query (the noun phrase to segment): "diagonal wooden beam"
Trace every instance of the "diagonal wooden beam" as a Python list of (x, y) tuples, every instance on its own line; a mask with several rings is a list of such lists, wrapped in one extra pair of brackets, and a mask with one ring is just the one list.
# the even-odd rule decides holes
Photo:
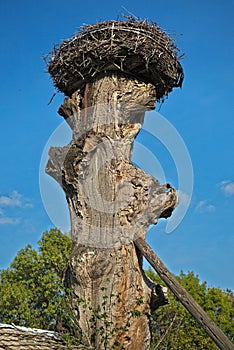
[(170, 272), (148, 244), (146, 241), (141, 238), (136, 238), (134, 242), (136, 246), (140, 251), (141, 253), (155, 270), (163, 281), (195, 319), (201, 326), (208, 335), (215, 343), (221, 350), (234, 350), (234, 346), (228, 338), (216, 324), (209, 317), (205, 312), (191, 296), (180, 284), (173, 274)]

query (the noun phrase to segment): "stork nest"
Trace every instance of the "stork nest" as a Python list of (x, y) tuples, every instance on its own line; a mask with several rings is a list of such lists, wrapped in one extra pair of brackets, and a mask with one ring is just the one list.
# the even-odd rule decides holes
[(75, 34), (72, 38), (64, 41), (49, 54), (49, 62), (47, 62), (47, 68), (54, 81), (55, 86), (66, 95), (69, 96), (87, 82), (91, 81), (99, 75), (120, 72), (125, 75), (135, 77), (146, 82), (155, 85), (157, 93), (157, 100), (161, 100), (175, 87), (181, 87), (183, 79), (183, 71), (179, 61), (178, 50), (170, 36), (154, 23), (150, 23), (145, 20), (138, 21), (132, 18), (127, 20), (115, 21), (108, 21), (82, 27), (79, 33)]

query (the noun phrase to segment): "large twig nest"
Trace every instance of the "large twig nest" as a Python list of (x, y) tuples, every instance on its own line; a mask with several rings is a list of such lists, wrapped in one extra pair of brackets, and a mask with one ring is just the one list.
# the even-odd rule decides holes
[(79, 88), (86, 82), (91, 81), (99, 74), (108, 74), (112, 72), (119, 72), (154, 84), (157, 91), (157, 99), (160, 100), (171, 91), (173, 87), (177, 87), (182, 85), (183, 77), (183, 71), (179, 61), (178, 50), (171, 38), (155, 24), (148, 23), (147, 21), (137, 21), (132, 18), (126, 21), (109, 21), (83, 27), (80, 32), (76, 34), (70, 39), (64, 41), (59, 47), (55, 47), (53, 51), (49, 56), (48, 70), (54, 81), (55, 86), (65, 94), (69, 96)]

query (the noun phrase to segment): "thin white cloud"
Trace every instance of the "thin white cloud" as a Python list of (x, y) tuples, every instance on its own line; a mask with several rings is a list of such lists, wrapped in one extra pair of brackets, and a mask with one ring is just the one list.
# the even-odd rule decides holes
[(14, 218), (8, 217), (2, 209), (0, 209), (0, 225), (4, 225), (6, 224), (11, 225), (15, 225), (19, 223), (21, 221), (17, 218)]
[[(13, 191), (8, 195), (0, 195), (0, 225), (16, 225), (20, 223), (20, 219), (16, 217), (13, 217), (16, 215), (12, 214), (12, 211), (15, 211), (18, 207), (18, 210), (22, 210), (23, 208), (32, 207), (32, 205), (29, 200), (17, 191)], [(9, 216), (10, 211), (11, 213)], [(7, 213), (4, 212), (7, 211)]]
[(0, 207), (21, 207), (23, 203), (22, 202), (22, 195), (17, 192), (18, 191), (14, 191), (8, 196), (0, 196)]
[(19, 224), (20, 221), (17, 217), (16, 219), (8, 217), (4, 216), (6, 217), (2, 216), (4, 217), (0, 217), (0, 225), (8, 224), (9, 225), (14, 225)]
[(14, 207), (22, 207), (20, 208), (28, 207), (32, 207), (32, 205), (30, 202), (30, 201), (17, 191), (12, 191), (10, 195), (6, 196), (2, 195), (1, 197), (0, 195), (0, 208), (5, 207), (3, 208), (9, 207), (13, 208)]
[(208, 200), (203, 200), (199, 201), (195, 208), (196, 211), (200, 213), (211, 213), (215, 212), (216, 208), (214, 205), (211, 204), (210, 205)]
[(219, 185), (219, 186), (221, 190), (226, 196), (230, 196), (234, 195), (234, 182), (230, 180), (226, 180), (222, 181)]

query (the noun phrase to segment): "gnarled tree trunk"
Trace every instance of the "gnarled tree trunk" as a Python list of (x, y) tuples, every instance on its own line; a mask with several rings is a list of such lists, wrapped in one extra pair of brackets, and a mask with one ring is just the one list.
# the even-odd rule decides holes
[(60, 107), (59, 112), (66, 120), (73, 131), (73, 138), (68, 146), (61, 148), (51, 148), (46, 172), (57, 180), (65, 191), (70, 212), (73, 249), (70, 260), (70, 265), (66, 275), (66, 285), (73, 289), (73, 310), (82, 334), (82, 343), (97, 349), (111, 349), (115, 344), (119, 350), (149, 349), (150, 339), (149, 316), (155, 308), (167, 302), (166, 292), (147, 279), (142, 269), (142, 257), (133, 244), (134, 237), (144, 237), (149, 224), (155, 224), (160, 217), (168, 217), (177, 203), (177, 196), (174, 189), (169, 185), (160, 185), (157, 180), (132, 164), (130, 160), (133, 142), (143, 123), (145, 111), (155, 107), (157, 93), (154, 86), (129, 77), (113, 74), (99, 76), (91, 83), (87, 83), (83, 89), (77, 91), (70, 97), (65, 98), (64, 104)]

